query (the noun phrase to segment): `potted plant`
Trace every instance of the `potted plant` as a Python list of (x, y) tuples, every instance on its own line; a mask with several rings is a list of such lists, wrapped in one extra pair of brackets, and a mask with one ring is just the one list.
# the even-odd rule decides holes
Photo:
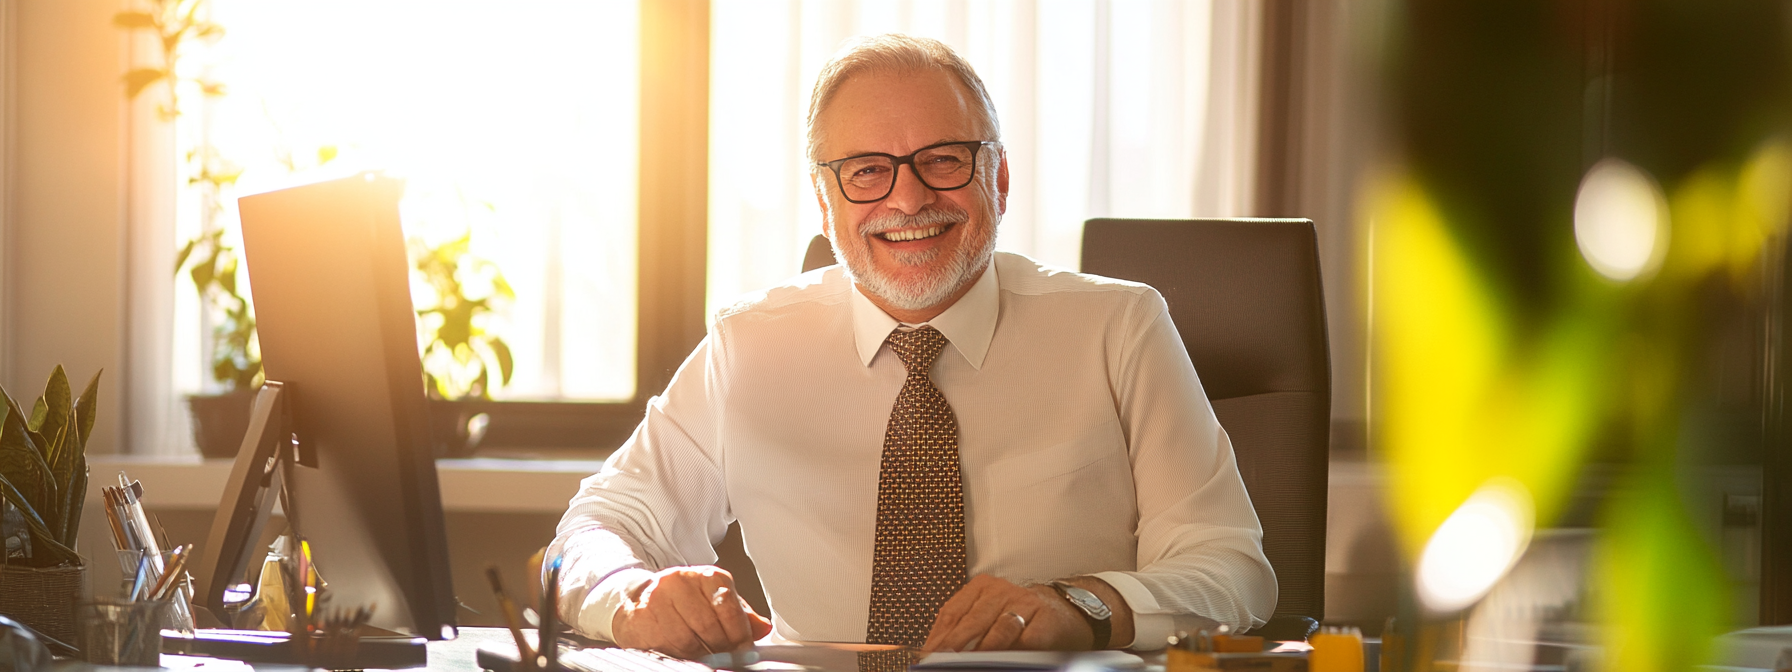
[(470, 231), (453, 240), (433, 246), (414, 236), (409, 243), (413, 266), (422, 283), (412, 285), (428, 292), (413, 290), (420, 340), (425, 338), (421, 354), (426, 391), (432, 402), (431, 425), (439, 455), (462, 456), (476, 448), (490, 419), (470, 401), (491, 399), (491, 390), (508, 384), (515, 369), (512, 354), (506, 342), (490, 329), (498, 305), (514, 300), (515, 293), (495, 263), (470, 253)]
[(84, 448), (94, 425), (100, 376), (97, 372), (79, 397), (73, 397), (63, 368), (55, 367), (44, 391), (27, 413), (1, 388), (5, 408), (0, 408), (0, 539), (5, 542), (0, 561), (0, 612), (62, 642), (74, 642), (73, 604), (82, 597), (86, 566), (75, 550), (88, 479)]

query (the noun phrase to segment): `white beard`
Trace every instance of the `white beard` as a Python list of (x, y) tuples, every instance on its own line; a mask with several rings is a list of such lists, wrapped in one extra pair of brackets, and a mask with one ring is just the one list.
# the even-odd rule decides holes
[[(942, 253), (951, 255), (944, 263), (930, 268), (920, 278), (905, 281), (884, 272), (873, 262), (869, 245), (843, 246), (837, 218), (830, 216), (833, 233), (830, 243), (837, 258), (841, 260), (849, 277), (861, 291), (878, 298), (897, 310), (921, 310), (939, 305), (954, 293), (976, 279), (992, 260), (995, 244), (995, 220), (992, 207), (984, 221), (989, 224), (977, 232), (960, 232), (967, 236), (982, 234), (979, 238), (965, 238), (959, 246), (950, 250), (935, 249), (916, 252), (892, 252), (892, 257), (903, 266), (924, 267), (932, 265)], [(892, 212), (871, 218), (862, 223), (857, 234), (863, 238), (891, 230), (941, 225), (964, 226), (971, 220), (967, 213), (956, 208), (945, 210), (931, 206), (913, 215)]]

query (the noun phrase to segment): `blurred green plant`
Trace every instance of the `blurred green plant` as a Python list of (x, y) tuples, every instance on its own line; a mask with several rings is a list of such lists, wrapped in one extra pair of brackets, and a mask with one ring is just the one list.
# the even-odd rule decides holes
[(82, 565), (82, 559), (75, 550), (89, 474), (84, 450), (95, 422), (100, 374), (96, 373), (79, 397), (73, 397), (63, 368), (57, 365), (28, 416), (2, 388), (4, 408), (0, 408), (0, 496), (5, 510), (0, 530), (5, 546), (0, 562), (38, 568)]
[[(1394, 154), (1365, 190), (1378, 453), (1388, 464), (1391, 518), (1406, 559), (1414, 561), (1442, 523), (1481, 486), (1497, 478), (1521, 483), (1534, 502), (1538, 528), (1562, 522), (1575, 495), (1602, 496), (1589, 522), (1598, 525), (1585, 612), (1595, 619), (1605, 670), (1687, 670), (1711, 662), (1713, 636), (1734, 625), (1731, 581), (1699, 516), (1703, 468), (1723, 460), (1755, 461), (1767, 442), (1761, 427), (1770, 371), (1725, 368), (1732, 355), (1778, 357), (1749, 350), (1774, 304), (1774, 275), (1785, 267), (1788, 193), (1792, 193), (1792, 45), (1781, 6), (1767, 3), (1693, 6), (1662, 0), (1628, 2), (1472, 0), (1452, 3), (1408, 3), (1395, 10), (1386, 55), (1387, 110)], [(1615, 157), (1653, 179), (1662, 212), (1659, 265), (1631, 276), (1608, 278), (1593, 270), (1577, 235), (1577, 187), (1594, 164)], [(1613, 467), (1610, 488), (1588, 489), (1580, 479), (1592, 461)]]
[(175, 271), (177, 275), (185, 267), (204, 305), (214, 312), (210, 359), (212, 379), (232, 390), (250, 390), (259, 386), (263, 375), (256, 333), (256, 323), (250, 299), (239, 292), (237, 281), (239, 261), (235, 249), (224, 241), (225, 229), (218, 228), (187, 241), (176, 256)]
[[(184, 154), (189, 170), (188, 187), (198, 190), (202, 210), (200, 234), (184, 242), (176, 256), (174, 273), (187, 272), (212, 325), (209, 357), (211, 379), (224, 385), (227, 391), (254, 389), (263, 377), (251, 300), (239, 291), (237, 278), (240, 262), (237, 250), (226, 241), (227, 228), (219, 220), (224, 211), (224, 192), (240, 178), (244, 168), (228, 159), (202, 133), (195, 146)], [(166, 123), (173, 123), (181, 114), (182, 90), (187, 87), (207, 97), (222, 97), (227, 93), (223, 84), (203, 76), (184, 76), (178, 65), (194, 44), (212, 44), (224, 37), (224, 27), (207, 19), (210, 0), (150, 0), (148, 11), (125, 11), (114, 14), (113, 24), (126, 30), (151, 32), (160, 46), (160, 65), (135, 68), (125, 73), (126, 97), (133, 100), (158, 83), (165, 85), (166, 99), (157, 105), (157, 115)]]
[(166, 85), (167, 99), (156, 108), (164, 121), (172, 121), (180, 115), (181, 84), (191, 83), (205, 96), (223, 96), (226, 88), (220, 83), (205, 77), (186, 77), (176, 68), (185, 51), (195, 41), (214, 42), (223, 37), (225, 31), (221, 25), (208, 20), (209, 0), (148, 0), (148, 11), (125, 11), (116, 13), (113, 18), (114, 25), (127, 30), (151, 31), (159, 42), (162, 63), (158, 66), (133, 68), (123, 76), (127, 97), (133, 99), (155, 84), (160, 83)]
[[(434, 247), (415, 236), (408, 241), (414, 267), (430, 291), (427, 300), (414, 294), (426, 389), (431, 398), (454, 400), (471, 398), (490, 399), (493, 388), (509, 384), (515, 368), (511, 350), (504, 340), (489, 329), (499, 305), (515, 300), (515, 293), (495, 263), (470, 253), (471, 231)], [(493, 385), (491, 376), (495, 368), (498, 375), (497, 385)]]

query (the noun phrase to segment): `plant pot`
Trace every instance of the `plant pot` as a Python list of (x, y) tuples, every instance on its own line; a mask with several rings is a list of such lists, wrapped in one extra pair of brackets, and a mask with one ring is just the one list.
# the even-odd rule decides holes
[(9, 565), (0, 570), (0, 612), (29, 626), (41, 634), (72, 645), (76, 639), (75, 604), (85, 598), (86, 567), (82, 566), (47, 568), (38, 568)]
[(462, 458), (471, 456), (478, 447), (483, 439), (491, 417), (482, 410), (479, 402), (431, 400), (429, 404), (429, 415), (428, 420), (433, 454), (438, 458)]
[(209, 458), (234, 458), (238, 452), (248, 428), (255, 394), (252, 390), (240, 390), (220, 395), (195, 395), (187, 397), (193, 423), (194, 440), (202, 456)]

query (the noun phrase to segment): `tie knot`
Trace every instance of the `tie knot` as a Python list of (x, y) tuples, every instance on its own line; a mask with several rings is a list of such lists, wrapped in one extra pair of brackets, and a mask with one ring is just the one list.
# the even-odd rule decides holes
[(944, 335), (931, 326), (925, 326), (918, 329), (906, 331), (896, 330), (886, 339), (910, 373), (920, 372), (925, 374), (942, 350), (947, 341)]

